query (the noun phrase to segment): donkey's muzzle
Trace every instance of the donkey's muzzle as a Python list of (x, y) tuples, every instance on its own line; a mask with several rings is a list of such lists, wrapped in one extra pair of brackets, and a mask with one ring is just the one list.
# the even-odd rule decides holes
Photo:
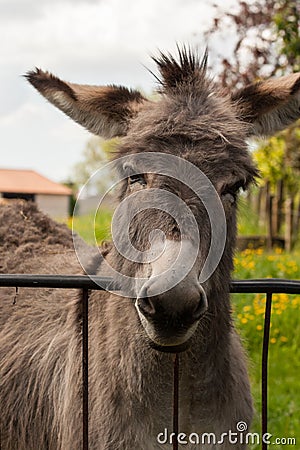
[(150, 339), (161, 345), (177, 345), (184, 342), (191, 337), (195, 330), (198, 322), (207, 309), (207, 297), (201, 285), (195, 279), (193, 282), (186, 280), (169, 290), (158, 295), (155, 295), (157, 281), (153, 281), (150, 277), (141, 290), (136, 305), (143, 324)]
[[(184, 305), (180, 308), (176, 305), (170, 305), (170, 301), (164, 301), (164, 299), (160, 297), (148, 297), (138, 298), (137, 305), (140, 311), (147, 319), (157, 323), (167, 320), (170, 322), (180, 322), (182, 326), (186, 325), (188, 326), (199, 320), (200, 318), (206, 310), (206, 297), (201, 291), (193, 300), (189, 299), (188, 305)], [(174, 298), (173, 302), (179, 301), (183, 302), (187, 299), (179, 299)]]

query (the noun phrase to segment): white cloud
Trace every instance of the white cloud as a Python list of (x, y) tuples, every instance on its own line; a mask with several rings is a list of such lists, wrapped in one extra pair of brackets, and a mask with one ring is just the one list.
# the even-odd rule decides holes
[(83, 3), (95, 3), (100, 0), (51, 0), (51, 2), (48, 0), (38, 0), (40, 1), (32, 0), (1, 0), (1, 19), (11, 19), (21, 21), (27, 20), (31, 22), (36, 18), (42, 15), (45, 9), (49, 8), (50, 5), (54, 5), (56, 3), (70, 3), (74, 4)]
[(16, 110), (7, 115), (0, 118), (1, 141), (0, 166), (10, 168), (32, 168), (37, 170), (53, 179), (58, 181), (66, 178), (73, 166), (78, 160), (86, 142), (89, 138), (89, 134), (59, 112), (47, 107), (46, 102), (40, 104), (26, 103)]

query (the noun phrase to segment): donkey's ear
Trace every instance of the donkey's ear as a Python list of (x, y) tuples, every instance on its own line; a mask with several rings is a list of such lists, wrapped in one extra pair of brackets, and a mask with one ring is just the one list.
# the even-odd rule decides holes
[(94, 134), (107, 138), (126, 135), (128, 126), (130, 121), (137, 113), (141, 105), (146, 99), (137, 91), (130, 90), (124, 87), (110, 86), (96, 86), (82, 85), (65, 82), (47, 72), (37, 69), (25, 75), (28, 80), (41, 94), (53, 104), (74, 120)]
[(253, 125), (249, 134), (258, 136), (263, 135), (271, 135), (287, 127), (300, 118), (300, 73), (295, 73), (286, 76), (256, 83), (245, 87), (233, 95), (232, 98), (237, 104), (241, 119)]

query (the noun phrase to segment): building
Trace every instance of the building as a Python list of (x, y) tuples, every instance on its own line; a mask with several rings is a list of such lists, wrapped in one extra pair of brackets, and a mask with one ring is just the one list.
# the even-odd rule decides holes
[(70, 202), (70, 198), (72, 194), (72, 190), (65, 186), (52, 181), (38, 173), (32, 170), (6, 169), (0, 169), (0, 198), (7, 199), (21, 199), (34, 201), (37, 205), (39, 209), (54, 218), (65, 218), (69, 216)]

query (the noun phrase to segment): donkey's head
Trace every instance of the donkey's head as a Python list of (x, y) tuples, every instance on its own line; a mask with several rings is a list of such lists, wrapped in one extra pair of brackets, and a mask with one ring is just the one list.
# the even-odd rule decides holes
[[(236, 204), (239, 191), (252, 183), (257, 173), (246, 147), (246, 138), (256, 135), (269, 135), (286, 127), (300, 117), (300, 75), (296, 74), (251, 85), (229, 95), (225, 94), (206, 75), (206, 55), (202, 60), (185, 49), (180, 52), (177, 60), (171, 56), (162, 54), (155, 60), (161, 73), (158, 101), (148, 101), (139, 92), (116, 86), (100, 87), (67, 83), (48, 73), (38, 70), (28, 73), (28, 79), (48, 100), (89, 131), (105, 138), (122, 137), (116, 161), (122, 179), (120, 197), (123, 207), (117, 227), (122, 238), (122, 221), (130, 211), (131, 206), (125, 200), (131, 198), (139, 208), (134, 214), (129, 226), (129, 244), (139, 252), (139, 258), (126, 258), (114, 247), (111, 262), (118, 271), (142, 282), (135, 282), (135, 304), (142, 323), (150, 339), (157, 344), (177, 349), (190, 338), (208, 308), (213, 314), (225, 308), (218, 296), (223, 292), (229, 293), (230, 274), (236, 231)], [(214, 242), (216, 251), (211, 259), (210, 250)], [(222, 241), (224, 245), (215, 245)]]

